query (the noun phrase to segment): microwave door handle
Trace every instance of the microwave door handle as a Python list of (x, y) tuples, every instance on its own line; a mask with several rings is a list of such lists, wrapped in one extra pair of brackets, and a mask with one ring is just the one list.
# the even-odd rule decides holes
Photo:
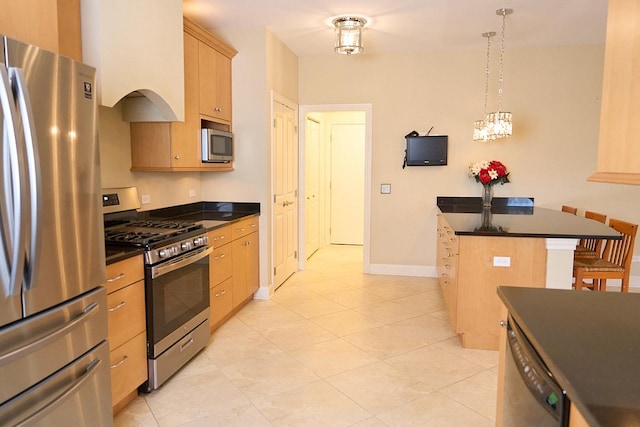
[(0, 263), (0, 272), (6, 295), (15, 295), (20, 289), (23, 278), (25, 242), (25, 228), (22, 222), (24, 209), (26, 205), (24, 196), (25, 180), (25, 174), (20, 162), (21, 158), (20, 147), (16, 131), (17, 127), (17, 115), (15, 110), (9, 77), (5, 68), (0, 65), (0, 107), (4, 115), (2, 157), (2, 199), (0, 203), (2, 207), (2, 245), (3, 257)]
[(16, 67), (10, 69), (11, 76), (15, 83), (17, 103), (22, 121), (26, 149), (24, 154), (26, 158), (29, 206), (23, 212), (29, 212), (29, 226), (25, 227), (26, 234), (25, 239), (29, 244), (26, 264), (26, 288), (30, 289), (37, 282), (35, 278), (36, 272), (34, 265), (40, 251), (40, 241), (39, 237), (41, 226), (41, 182), (38, 151), (38, 143), (34, 123), (34, 117), (29, 94), (23, 70)]

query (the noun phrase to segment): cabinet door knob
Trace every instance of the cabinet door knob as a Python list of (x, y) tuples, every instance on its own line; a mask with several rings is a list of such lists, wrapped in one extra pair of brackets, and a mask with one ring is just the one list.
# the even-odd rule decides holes
[(114, 369), (118, 367), (127, 361), (128, 357), (127, 355), (124, 355), (122, 359), (116, 363), (110, 366), (111, 369)]
[(179, 154), (178, 156), (177, 154), (174, 158), (174, 159), (179, 160), (180, 158)]
[(126, 305), (126, 303), (127, 302), (123, 301), (121, 302), (115, 306), (107, 309), (108, 312), (112, 312), (116, 311), (120, 309)]
[(500, 327), (505, 327), (507, 324), (507, 322), (501, 319), (500, 318), (499, 323)]
[(112, 278), (110, 278), (106, 280), (108, 283), (112, 283), (121, 279), (125, 277), (125, 274), (123, 273), (121, 273), (116, 276)]

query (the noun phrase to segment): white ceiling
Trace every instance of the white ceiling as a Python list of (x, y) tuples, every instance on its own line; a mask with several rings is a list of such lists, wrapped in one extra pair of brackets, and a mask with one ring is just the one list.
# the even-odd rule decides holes
[(498, 47), (502, 17), (495, 14), (499, 8), (511, 8), (515, 12), (506, 19), (506, 48), (513, 47), (583, 44), (604, 44), (607, 7), (607, 0), (349, 0), (183, 0), (184, 15), (214, 32), (217, 28), (238, 27), (267, 27), (298, 56), (333, 55), (334, 32), (331, 23), (332, 18), (351, 14), (364, 17), (369, 21), (364, 34), (364, 54), (484, 48), (487, 42), (480, 34), (496, 30), (498, 37), (493, 39)]

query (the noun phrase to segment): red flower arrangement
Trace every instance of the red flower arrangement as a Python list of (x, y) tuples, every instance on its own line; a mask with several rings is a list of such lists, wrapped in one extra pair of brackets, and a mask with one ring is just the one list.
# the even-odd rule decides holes
[(504, 164), (496, 160), (486, 161), (487, 160), (469, 164), (469, 176), (474, 178), (478, 182), (482, 184), (491, 186), (500, 183), (501, 185), (509, 182), (509, 172)]

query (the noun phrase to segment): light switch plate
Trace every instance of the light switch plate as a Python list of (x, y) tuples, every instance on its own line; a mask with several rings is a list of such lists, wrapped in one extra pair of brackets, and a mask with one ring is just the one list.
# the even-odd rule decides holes
[(391, 192), (391, 184), (381, 184), (380, 190), (381, 194), (390, 194)]
[(141, 198), (141, 204), (149, 204), (150, 202), (150, 196), (148, 195), (142, 195)]
[(510, 257), (504, 257), (494, 256), (493, 259), (493, 266), (498, 267), (510, 267)]

